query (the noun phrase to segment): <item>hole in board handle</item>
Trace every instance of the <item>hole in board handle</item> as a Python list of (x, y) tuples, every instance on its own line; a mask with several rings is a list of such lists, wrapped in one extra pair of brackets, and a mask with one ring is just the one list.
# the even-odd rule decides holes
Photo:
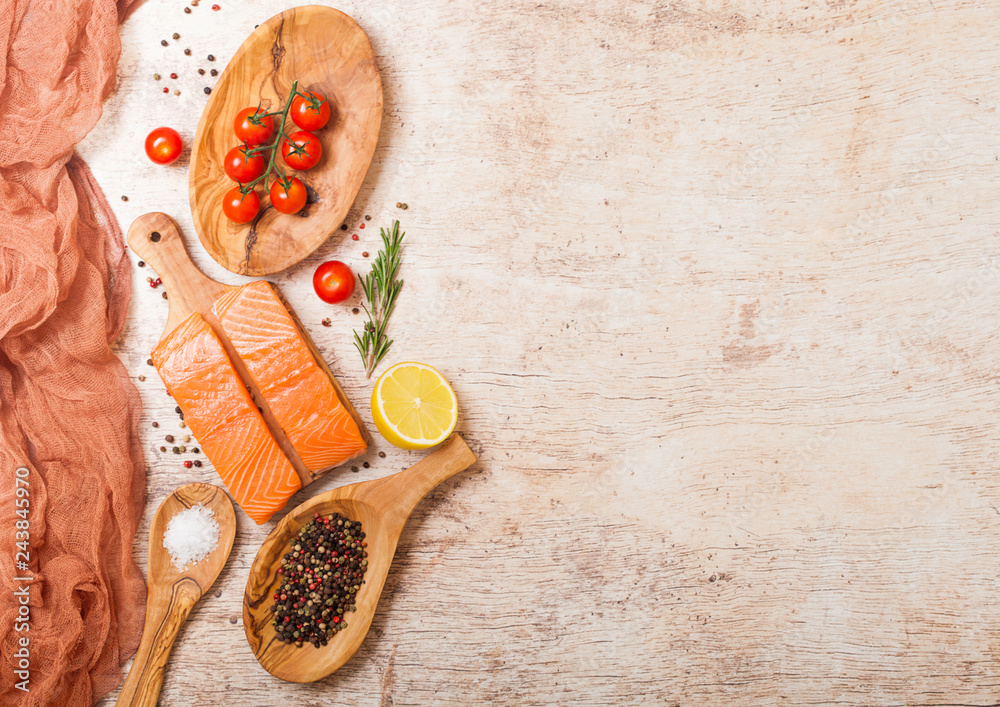
[(159, 242), (161, 238), (161, 234), (158, 232), (154, 231), (150, 233), (149, 238), (152, 242)]

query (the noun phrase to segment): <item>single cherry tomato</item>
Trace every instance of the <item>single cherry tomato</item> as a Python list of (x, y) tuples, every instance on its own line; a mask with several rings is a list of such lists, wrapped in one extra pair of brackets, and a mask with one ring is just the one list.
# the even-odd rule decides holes
[(227, 154), (224, 163), (224, 168), (227, 175), (236, 182), (246, 183), (252, 181), (263, 173), (265, 166), (264, 157), (258, 153), (247, 156), (249, 148), (245, 145), (232, 148)]
[(251, 191), (244, 196), (238, 187), (234, 187), (225, 194), (222, 205), (225, 215), (233, 222), (239, 224), (249, 223), (259, 213), (260, 201), (256, 191)]
[(282, 152), (285, 162), (295, 170), (308, 170), (317, 164), (322, 156), (322, 147), (318, 138), (310, 132), (304, 130), (293, 133), (286, 138), (282, 147)]
[(308, 91), (303, 95), (298, 95), (293, 99), (290, 110), (290, 115), (295, 124), (304, 130), (311, 131), (322, 129), (328, 123), (331, 113), (330, 103), (323, 93)]
[(167, 127), (158, 127), (150, 132), (145, 139), (145, 151), (150, 160), (157, 164), (166, 165), (175, 161), (180, 157), (183, 147), (182, 139), (175, 129)]
[(267, 142), (274, 132), (274, 123), (272, 117), (264, 115), (265, 111), (252, 107), (241, 110), (236, 116), (234, 122), (234, 131), (239, 140), (252, 147)]
[(275, 181), (270, 188), (270, 197), (272, 205), (277, 211), (287, 214), (297, 213), (305, 206), (307, 199), (307, 192), (302, 182), (296, 178), (292, 178), (289, 183), (288, 188), (279, 180)]
[(313, 277), (313, 283), (314, 289), (319, 298), (328, 303), (339, 303), (349, 298), (353, 293), (355, 286), (355, 279), (354, 274), (346, 264), (340, 261), (329, 261), (321, 264), (316, 270)]

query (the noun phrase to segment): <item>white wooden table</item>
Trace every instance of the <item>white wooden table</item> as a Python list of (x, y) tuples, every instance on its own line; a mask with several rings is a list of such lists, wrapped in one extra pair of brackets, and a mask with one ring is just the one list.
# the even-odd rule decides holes
[[(374, 628), (358, 655), (332, 677), (313, 685), (283, 684), (259, 668), (244, 639), (240, 602), (249, 566), (266, 532), (242, 515), (231, 563), (181, 633), (166, 675), (162, 705), (685, 704), (992, 704), (1000, 700), (1000, 474), (1000, 198), (999, 5), (983, 0), (858, 0), (515, 2), (378, 1), (337, 4), (367, 29), (378, 54), (385, 89), (385, 119), (376, 158), (344, 232), (299, 266), (275, 278), (368, 422), (370, 387), (349, 337), (361, 318), (315, 298), (309, 280), (317, 263), (335, 257), (362, 269), (362, 250), (377, 251), (377, 227), (399, 217), (406, 232), (405, 285), (393, 322), (391, 362), (413, 359), (437, 365), (453, 382), (461, 404), (460, 430), (482, 459), (473, 469), (441, 487), (417, 510), (401, 541)], [(124, 26), (119, 86), (97, 128), (80, 147), (125, 227), (143, 211), (164, 210), (179, 220), (198, 263), (214, 278), (243, 282), (208, 259), (190, 226), (185, 163), (162, 169), (141, 156), (147, 130), (169, 124), (191, 139), (211, 82), (194, 71), (223, 66), (253, 26), (291, 2), (206, 0), (185, 15), (182, 2), (148, 0)], [(137, 377), (145, 406), (142, 431), (148, 469), (148, 507), (134, 555), (144, 568), (149, 518), (166, 492), (186, 481), (219, 482), (211, 467), (185, 470), (174, 455), (157, 451), (164, 434), (182, 434), (162, 385), (145, 360), (162, 329), (167, 306), (137, 267), (133, 305), (118, 351)], [(359, 472), (337, 471), (291, 501), (343, 483), (380, 477), (419, 459), (377, 439)], [(159, 92), (171, 70), (182, 96)]]

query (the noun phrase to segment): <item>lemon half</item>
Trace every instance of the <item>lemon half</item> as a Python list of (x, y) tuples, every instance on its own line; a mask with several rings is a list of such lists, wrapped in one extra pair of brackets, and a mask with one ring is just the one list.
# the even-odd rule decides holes
[(393, 445), (407, 449), (424, 449), (443, 442), (453, 431), (457, 422), (457, 399), (450, 385), (438, 371), (431, 366), (414, 362), (403, 362), (390, 367), (379, 378), (372, 393), (371, 404), (373, 419), (380, 433)]

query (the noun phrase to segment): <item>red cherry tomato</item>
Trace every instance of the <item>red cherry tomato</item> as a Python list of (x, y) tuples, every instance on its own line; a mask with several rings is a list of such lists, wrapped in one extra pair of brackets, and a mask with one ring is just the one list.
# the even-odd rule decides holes
[(280, 180), (273, 183), (269, 192), (272, 205), (277, 211), (287, 214), (297, 213), (305, 206), (307, 199), (307, 192), (302, 182), (296, 178), (292, 178), (287, 189)]
[(322, 155), (322, 147), (320, 141), (314, 134), (304, 130), (293, 133), (286, 138), (282, 147), (282, 153), (286, 163), (294, 169), (303, 171), (309, 169), (318, 163)]
[(258, 214), (260, 205), (259, 197), (254, 190), (243, 196), (238, 187), (234, 187), (225, 194), (222, 205), (225, 215), (233, 222), (239, 224), (249, 223)]
[(235, 181), (245, 183), (252, 181), (262, 174), (266, 165), (262, 155), (258, 153), (247, 156), (248, 148), (244, 146), (239, 146), (231, 149), (225, 157), (224, 168), (227, 175)]
[(183, 146), (182, 139), (175, 129), (167, 127), (158, 127), (150, 132), (145, 139), (145, 151), (150, 160), (157, 164), (166, 165), (175, 161), (180, 157)]
[(355, 287), (355, 279), (354, 274), (346, 264), (340, 261), (329, 261), (321, 264), (316, 270), (313, 277), (313, 285), (317, 295), (324, 301), (331, 304), (343, 302), (351, 296)]
[(293, 99), (290, 110), (290, 115), (295, 124), (304, 130), (311, 131), (322, 129), (328, 123), (331, 113), (330, 103), (323, 93), (308, 91), (303, 95), (298, 95)]
[(266, 112), (257, 108), (252, 107), (241, 110), (236, 116), (234, 122), (234, 131), (239, 140), (252, 147), (267, 142), (274, 132), (274, 124), (271, 116), (258, 117)]

